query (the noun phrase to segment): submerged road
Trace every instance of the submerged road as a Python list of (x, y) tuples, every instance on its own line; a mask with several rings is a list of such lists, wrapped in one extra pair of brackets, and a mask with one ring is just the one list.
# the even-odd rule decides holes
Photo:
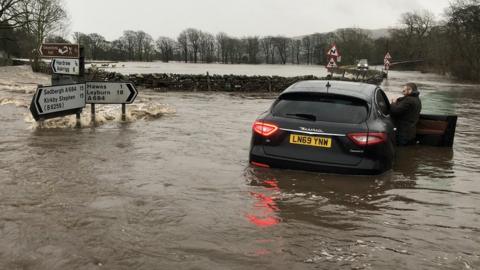
[(37, 83), (47, 82), (48, 77), (33, 74), (22, 68), (0, 68), (0, 256), (0, 269), (386, 269), (480, 269), (480, 168), (477, 163), (480, 156), (480, 136), (478, 132), (480, 121), (480, 86), (454, 83), (443, 77), (412, 72), (391, 72), (384, 86), (390, 97), (398, 95), (402, 82), (413, 81), (419, 84), (425, 112), (458, 114), (459, 118), (454, 148), (411, 147), (400, 150), (393, 170), (379, 176), (347, 176), (284, 170), (251, 168), (247, 162), (251, 124), (260, 113), (269, 107), (274, 96), (219, 93), (193, 93), (141, 91), (135, 105), (129, 106), (130, 117), (127, 123), (119, 122), (120, 106), (99, 106), (98, 127), (88, 126), (88, 115), (84, 113), (84, 129), (73, 129), (73, 118), (50, 121), (42, 128), (36, 126), (28, 114), (27, 106)]

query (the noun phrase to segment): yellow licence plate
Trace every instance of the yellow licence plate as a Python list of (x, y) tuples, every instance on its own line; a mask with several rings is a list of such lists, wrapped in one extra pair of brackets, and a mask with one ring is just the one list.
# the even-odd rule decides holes
[(312, 146), (328, 148), (331, 148), (331, 138), (319, 137), (307, 136), (294, 134), (290, 134), (290, 143), (293, 144), (305, 145)]

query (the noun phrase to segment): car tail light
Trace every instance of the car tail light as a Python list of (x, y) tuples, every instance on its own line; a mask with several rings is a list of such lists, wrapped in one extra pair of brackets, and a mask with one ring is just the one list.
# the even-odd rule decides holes
[(265, 168), (269, 168), (271, 167), (267, 164), (262, 163), (258, 162), (253, 162), (252, 160), (251, 164), (256, 166), (259, 167)]
[(348, 134), (348, 136), (356, 145), (361, 146), (368, 146), (375, 145), (383, 143), (387, 141), (387, 134), (385, 133), (373, 132), (366, 132), (364, 133), (352, 133)]
[(267, 137), (273, 134), (279, 129), (278, 126), (277, 126), (273, 124), (267, 123), (260, 121), (256, 121), (253, 125), (253, 129), (256, 133), (265, 137)]

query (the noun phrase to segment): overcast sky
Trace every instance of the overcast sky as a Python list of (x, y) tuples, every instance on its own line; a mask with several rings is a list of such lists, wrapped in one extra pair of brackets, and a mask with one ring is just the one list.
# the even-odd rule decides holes
[(214, 34), (222, 31), (234, 36), (240, 37), (250, 35), (277, 35), (296, 36), (318, 32), (327, 32), (338, 28), (351, 27), (357, 27), (370, 29), (387, 28), (398, 24), (400, 14), (409, 11), (424, 9), (430, 10), (437, 16), (442, 16), (444, 9), (449, 5), (449, 0), (237, 0), (233, 1), (229, 0), (64, 0), (70, 17), (70, 32), (98, 33), (102, 35), (108, 40), (114, 40), (121, 36), (124, 30), (142, 30), (150, 34), (155, 39), (161, 36), (168, 36), (174, 38), (185, 28), (191, 27), (210, 32)]

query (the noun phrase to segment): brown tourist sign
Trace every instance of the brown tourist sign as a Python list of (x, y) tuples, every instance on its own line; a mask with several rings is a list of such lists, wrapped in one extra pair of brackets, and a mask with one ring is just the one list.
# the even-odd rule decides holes
[(56, 58), (79, 58), (80, 56), (80, 49), (78, 44), (58, 43), (45, 43), (40, 46), (39, 50), (41, 57)]

